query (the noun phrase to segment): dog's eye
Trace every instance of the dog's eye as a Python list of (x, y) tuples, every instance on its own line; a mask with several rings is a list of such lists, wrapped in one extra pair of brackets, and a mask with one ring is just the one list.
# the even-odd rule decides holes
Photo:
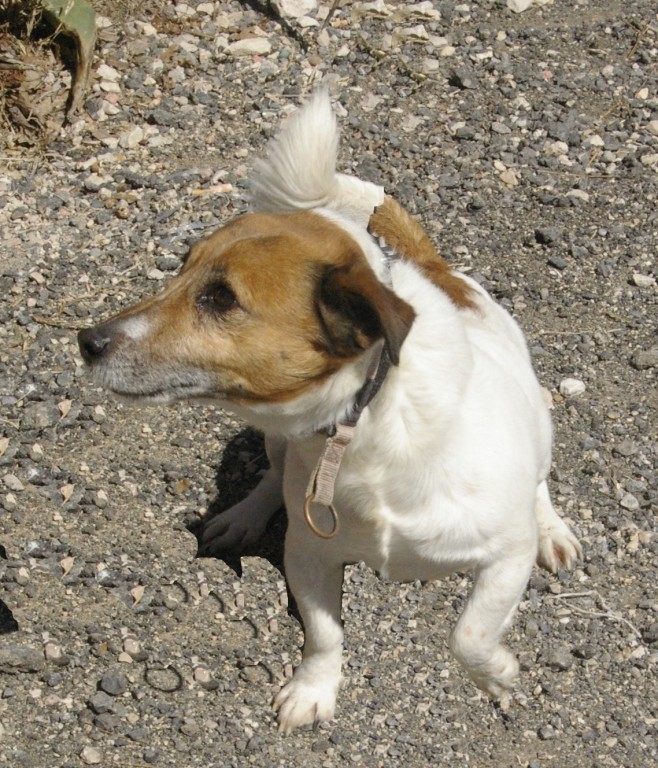
[(199, 307), (217, 314), (224, 314), (236, 307), (238, 303), (235, 295), (226, 283), (222, 282), (215, 282), (206, 286), (200, 295), (198, 301)]

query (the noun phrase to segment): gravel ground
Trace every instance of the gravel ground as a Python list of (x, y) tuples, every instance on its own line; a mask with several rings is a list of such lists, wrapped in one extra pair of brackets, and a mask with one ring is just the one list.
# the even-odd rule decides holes
[[(425, 766), (651, 766), (658, 761), (657, 441), (656, 436), (658, 185), (658, 20), (654, 0), (556, 0), (516, 15), (500, 0), (418, 2), (414, 11), (393, 2), (344, 3), (321, 28), (330, 3), (309, 3), (308, 17), (282, 20), (268, 3), (149, 2), (95, 3), (102, 16), (93, 87), (82, 116), (45, 147), (27, 146), (7, 130), (0, 140), (0, 399), (0, 577), (8, 612), (0, 619), (0, 763), (31, 768), (80, 766)], [(76, 347), (75, 331), (160, 288), (176, 270), (190, 242), (246, 207), (245, 175), (281, 117), (320, 81), (330, 85), (342, 121), (342, 168), (384, 185), (425, 224), (446, 258), (477, 277), (521, 321), (541, 379), (553, 394), (556, 441), (552, 488), (558, 507), (580, 536), (586, 559), (573, 574), (534, 574), (509, 639), (523, 666), (515, 701), (505, 714), (480, 695), (450, 658), (445, 639), (469, 588), (466, 577), (428, 584), (382, 584), (360, 564), (347, 569), (344, 602), (346, 625), (345, 682), (334, 723), (280, 738), (269, 706), (271, 693), (299, 661), (300, 626), (289, 608), (281, 565), (282, 514), (257, 549), (225, 560), (195, 557), (200, 521), (244, 496), (265, 466), (261, 438), (218, 409), (182, 406), (164, 410), (132, 410), (112, 402), (86, 379)]]

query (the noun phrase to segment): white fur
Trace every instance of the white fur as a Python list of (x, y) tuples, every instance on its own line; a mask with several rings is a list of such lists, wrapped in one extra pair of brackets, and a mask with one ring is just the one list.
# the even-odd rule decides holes
[[(283, 438), (267, 440), (272, 468), (251, 497), (209, 523), (205, 536), (210, 547), (222, 547), (260, 532), (284, 496), (289, 518), (285, 559), (286, 575), (305, 623), (304, 658), (292, 681), (274, 698), (281, 729), (286, 732), (300, 724), (332, 718), (340, 679), (342, 636), (340, 613), (343, 563), (362, 560), (390, 579), (432, 579), (459, 570), (474, 573), (474, 589), (450, 639), (451, 648), (475, 683), (494, 697), (507, 699), (519, 666), (501, 640), (523, 592), (535, 558), (551, 569), (570, 564), (581, 551), (577, 541), (553, 509), (546, 485), (551, 449), (551, 422), (521, 332), (512, 319), (476, 284), (477, 310), (459, 310), (410, 263), (398, 262), (392, 268), (393, 290), (413, 307), (417, 316), (402, 347), (399, 365), (390, 371), (380, 392), (363, 414), (339, 471), (335, 500), (341, 527), (334, 539), (322, 540), (313, 534), (302, 517), (306, 487), (326, 438), (313, 431), (345, 414), (362, 382), (372, 351), (343, 369), (327, 382), (292, 402), (243, 410), (244, 417)], [(381, 253), (364, 226), (382, 194), (379, 187), (335, 174), (337, 131), (327, 96), (321, 92), (293, 117), (271, 145), (268, 159), (259, 163), (253, 184), (255, 208), (266, 212), (319, 208), (358, 240), (377, 274), (381, 275)], [(317, 510), (317, 524), (323, 525), (323, 510)]]
[(149, 330), (150, 324), (147, 318), (143, 315), (140, 315), (128, 318), (122, 322), (121, 329), (124, 335), (125, 335), (132, 340), (139, 340), (146, 336)]

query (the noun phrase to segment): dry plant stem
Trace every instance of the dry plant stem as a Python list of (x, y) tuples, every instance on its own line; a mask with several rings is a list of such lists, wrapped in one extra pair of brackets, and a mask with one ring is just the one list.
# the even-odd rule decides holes
[(575, 599), (583, 597), (595, 597), (605, 612), (591, 611), (570, 604), (570, 609), (580, 614), (598, 618), (605, 618), (616, 622), (625, 624), (640, 639), (642, 636), (641, 632), (626, 618), (612, 611), (597, 591), (590, 591), (571, 593), (565, 593), (558, 595), (551, 595), (549, 599), (558, 600)]

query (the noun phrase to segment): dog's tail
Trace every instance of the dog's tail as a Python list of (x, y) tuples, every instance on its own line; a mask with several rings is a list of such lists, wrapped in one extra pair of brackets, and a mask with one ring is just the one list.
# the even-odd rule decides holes
[(291, 212), (324, 207), (334, 210), (366, 226), (375, 207), (384, 201), (384, 189), (375, 185), (335, 172), (338, 147), (338, 129), (327, 91), (321, 88), (287, 121), (279, 132), (269, 143), (266, 157), (257, 161), (251, 180), (252, 208), (257, 211), (270, 212)]

